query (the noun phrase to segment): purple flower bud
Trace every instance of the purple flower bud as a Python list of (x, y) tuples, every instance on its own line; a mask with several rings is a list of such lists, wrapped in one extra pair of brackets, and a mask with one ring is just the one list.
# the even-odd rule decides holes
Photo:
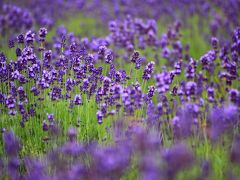
[(135, 51), (132, 56), (131, 61), (132, 63), (136, 63), (136, 62), (140, 55), (138, 51)]
[(98, 52), (99, 58), (102, 59), (103, 59), (103, 56), (104, 58), (107, 50), (107, 47), (105, 46), (100, 46)]
[(10, 95), (6, 98), (5, 103), (8, 109), (14, 109), (15, 107), (16, 99), (12, 96)]
[(210, 70), (212, 66), (213, 62), (217, 58), (216, 56), (216, 52), (212, 50), (209, 51), (204, 55), (200, 58), (200, 60), (202, 64), (203, 69)]
[(239, 94), (239, 91), (235, 89), (231, 89), (229, 92), (229, 98), (231, 102), (236, 103), (238, 102), (236, 101), (240, 98)]
[(21, 34), (17, 36), (17, 41), (19, 44), (23, 44), (24, 42), (24, 36), (25, 35)]
[(82, 103), (81, 95), (80, 94), (76, 94), (74, 98), (74, 104), (77, 105), (81, 105)]
[(114, 57), (112, 52), (108, 52), (110, 53), (106, 54), (105, 58), (105, 62), (108, 64), (111, 64), (113, 62), (114, 58)]
[(61, 95), (62, 89), (60, 87), (56, 86), (55, 85), (52, 89), (52, 90), (49, 94), (51, 99), (54, 101), (59, 99), (62, 98), (62, 93)]
[(27, 44), (32, 44), (34, 42), (35, 38), (35, 33), (34, 32), (30, 30), (31, 31), (28, 31), (25, 35), (25, 40)]
[(217, 38), (216, 37), (212, 37), (211, 40), (211, 44), (214, 50), (215, 48), (215, 50), (218, 49), (219, 42)]
[(178, 91), (178, 88), (175, 86), (174, 86), (171, 92), (172, 97), (173, 96), (176, 96)]
[(99, 124), (102, 124), (103, 120), (102, 122), (103, 118), (103, 113), (101, 111), (97, 111), (96, 116), (97, 116), (97, 120)]
[(47, 112), (47, 117), (49, 122), (53, 122), (55, 119), (54, 118), (54, 114), (48, 114)]
[(38, 32), (39, 37), (39, 41), (41, 41), (41, 42), (45, 41), (46, 36), (48, 32), (46, 28), (40, 28)]
[(149, 80), (150, 79), (152, 74), (154, 70), (154, 68), (155, 62), (152, 61), (148, 63), (145, 68), (143, 74), (142, 78), (145, 80)]
[(16, 56), (19, 57), (22, 55), (22, 52), (20, 48), (16, 48)]
[(42, 126), (43, 131), (48, 131), (49, 127), (46, 121), (44, 119)]
[(214, 94), (215, 96), (214, 92), (214, 88), (210, 87), (207, 89), (208, 97), (208, 101), (210, 102), (214, 102)]
[(147, 94), (149, 98), (152, 98), (154, 94), (155, 90), (155, 87), (154, 86), (150, 86), (148, 89), (148, 93)]
[(8, 47), (11, 48), (15, 47), (15, 43), (13, 39), (10, 39), (8, 42)]

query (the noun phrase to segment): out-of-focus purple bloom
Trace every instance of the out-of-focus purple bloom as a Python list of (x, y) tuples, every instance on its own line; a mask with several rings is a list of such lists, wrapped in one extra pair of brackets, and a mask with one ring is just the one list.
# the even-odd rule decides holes
[(231, 89), (229, 92), (229, 100), (234, 103), (237, 103), (238, 99), (239, 101), (240, 99), (239, 91), (235, 89)]
[(198, 123), (199, 108), (197, 104), (192, 104), (188, 103), (190, 104), (186, 104), (179, 108), (177, 112), (175, 117), (172, 119), (172, 123), (174, 132), (174, 137), (179, 138), (183, 137), (187, 137), (194, 133), (195, 127), (198, 127), (199, 121)]
[(240, 146), (240, 136), (238, 135), (237, 135), (234, 140), (231, 148), (230, 157), (231, 162), (234, 163), (240, 164), (240, 154), (239, 150)]
[(163, 93), (169, 90), (170, 87), (168, 86), (172, 83), (174, 76), (175, 75), (168, 72), (163, 72), (155, 75), (156, 85), (157, 90), (159, 93)]
[(167, 165), (166, 170), (166, 178), (169, 179), (174, 179), (178, 172), (181, 170), (189, 167), (193, 164), (194, 160), (194, 156), (193, 154), (186, 145), (182, 144), (178, 144), (176, 145), (175, 145), (169, 149), (166, 149), (162, 154), (162, 156), (165, 161)]
[(212, 108), (208, 117), (208, 122), (211, 123), (211, 127), (210, 136), (212, 140), (217, 140), (223, 133), (232, 128), (238, 123), (239, 123), (239, 113), (237, 107), (237, 106), (230, 104), (229, 105), (225, 105), (221, 107)]
[(196, 92), (197, 86), (195, 82), (187, 82), (185, 86), (185, 94), (188, 96), (192, 96), (196, 95)]
[(215, 50), (218, 49), (219, 44), (219, 41), (216, 37), (212, 37), (211, 40), (211, 44), (214, 50), (215, 48)]
[(45, 167), (42, 162), (41, 162), (36, 159), (30, 158), (26, 158), (24, 159), (24, 163), (26, 166), (27, 172), (28, 172), (25, 178), (29, 180), (32, 179), (39, 180), (44, 179), (48, 179), (46, 175), (45, 169), (44, 169)]
[(20, 163), (19, 159), (18, 159), (15, 157), (13, 157), (13, 158), (9, 160), (8, 165), (8, 174), (11, 179), (19, 179), (20, 177), (20, 175), (18, 171), (19, 171)]
[(10, 39), (8, 42), (8, 46), (10, 49), (15, 47), (15, 43), (13, 39)]
[(210, 87), (207, 89), (208, 97), (208, 101), (210, 102), (214, 102), (215, 98), (214, 100), (215, 93), (214, 92), (214, 88)]
[(15, 134), (11, 131), (7, 132), (4, 132), (3, 134), (3, 138), (5, 150), (8, 156), (17, 156), (18, 153), (20, 149), (20, 144), (18, 138), (14, 135)]

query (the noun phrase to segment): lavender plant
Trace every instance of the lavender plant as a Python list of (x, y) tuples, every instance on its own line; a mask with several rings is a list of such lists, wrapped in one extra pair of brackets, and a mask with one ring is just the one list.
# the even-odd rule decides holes
[[(5, 179), (170, 179), (236, 179), (240, 176), (238, 147), (239, 147), (240, 102), (239, 83), (240, 41), (239, 13), (236, 8), (240, 6), (237, 0), (224, 3), (217, 1), (208, 2), (162, 1), (147, 1), (143, 7), (142, 1), (107, 1), (103, 3), (99, 1), (74, 1), (58, 1), (48, 4), (37, 1), (38, 7), (27, 1), (17, 5), (3, 4), (0, 18), (2, 39), (0, 53), (0, 113), (0, 125), (2, 137), (0, 143), (0, 178)], [(86, 16), (94, 9), (90, 15), (96, 18), (96, 25), (100, 24), (101, 17), (105, 20), (100, 28), (105, 32), (99, 36), (98, 33), (84, 37), (86, 30), (70, 32), (71, 27), (65, 19), (74, 19), (71, 13), (76, 13), (79, 7)], [(57, 26), (59, 18), (69, 26)], [(78, 15), (72, 24), (79, 24)], [(58, 14), (54, 13), (55, 9), (63, 10)], [(194, 31), (189, 33), (190, 25)], [(103, 28), (108, 24), (108, 31)], [(80, 19), (84, 22), (88, 23), (86, 19)], [(207, 22), (207, 27), (201, 26)]]

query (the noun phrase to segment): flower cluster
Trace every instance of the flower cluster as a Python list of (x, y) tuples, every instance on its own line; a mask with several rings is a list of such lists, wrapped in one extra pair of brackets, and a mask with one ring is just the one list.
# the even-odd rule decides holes
[[(103, 7), (100, 1), (89, 2), (82, 0), (48, 2), (35, 0), (42, 5), (35, 7), (29, 2), (25, 9), (11, 5), (3, 5), (0, 11), (0, 33), (5, 37), (1, 45), (0, 60), (0, 105), (2, 141), (0, 151), (0, 178), (25, 179), (126, 179), (139, 175), (140, 179), (175, 179), (183, 177), (187, 174), (197, 174), (196, 179), (212, 179), (216, 172), (215, 156), (210, 156), (214, 148), (226, 155), (223, 167), (229, 166), (234, 168), (220, 169), (233, 178), (238, 173), (239, 155), (240, 94), (239, 90), (240, 30), (238, 21), (239, 13), (239, 4), (234, 1), (224, 3), (217, 1), (211, 2), (157, 1), (107, 1)], [(55, 19), (64, 16), (68, 10), (76, 11), (76, 5), (86, 13), (84, 7), (89, 11), (94, 9), (93, 15), (100, 13), (99, 17), (111, 17), (111, 13), (117, 13), (119, 18), (109, 21), (106, 35), (89, 37), (75, 35), (62, 26), (56, 27), (56, 33), (48, 33)], [(186, 29), (190, 24), (193, 30), (195, 25), (185, 22), (185, 15), (198, 15), (199, 31), (205, 32), (201, 24), (206, 22), (201, 19), (207, 19), (212, 33), (204, 36), (205, 48), (200, 47), (202, 43), (195, 42), (202, 51), (194, 54), (197, 49), (191, 44), (186, 44)], [(158, 21), (163, 12), (175, 17), (183, 18), (183, 21), (175, 21), (161, 34)], [(40, 157), (25, 157), (26, 153), (44, 154)], [(222, 11), (224, 17), (215, 13)], [(111, 12), (104, 8), (111, 6)], [(56, 9), (64, 10), (56, 14)], [(21, 138), (22, 144), (14, 134)]]

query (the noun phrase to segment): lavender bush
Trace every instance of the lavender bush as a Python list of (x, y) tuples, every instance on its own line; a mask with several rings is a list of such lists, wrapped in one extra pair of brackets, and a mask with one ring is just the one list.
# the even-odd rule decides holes
[(0, 143), (0, 178), (5, 179), (157, 179), (238, 179), (240, 175), (240, 154), (237, 149), (240, 145), (239, 131), (240, 115), (239, 68), (240, 58), (240, 41), (239, 10), (240, 5), (239, 1), (196, 1), (105, 1), (87, 1), (81, 0), (48, 2), (36, 0), (37, 1), (8, 2), (0, 3), (0, 32), (3, 37), (0, 42), (0, 81), (1, 85), (0, 98), (0, 125), (2, 137)]

